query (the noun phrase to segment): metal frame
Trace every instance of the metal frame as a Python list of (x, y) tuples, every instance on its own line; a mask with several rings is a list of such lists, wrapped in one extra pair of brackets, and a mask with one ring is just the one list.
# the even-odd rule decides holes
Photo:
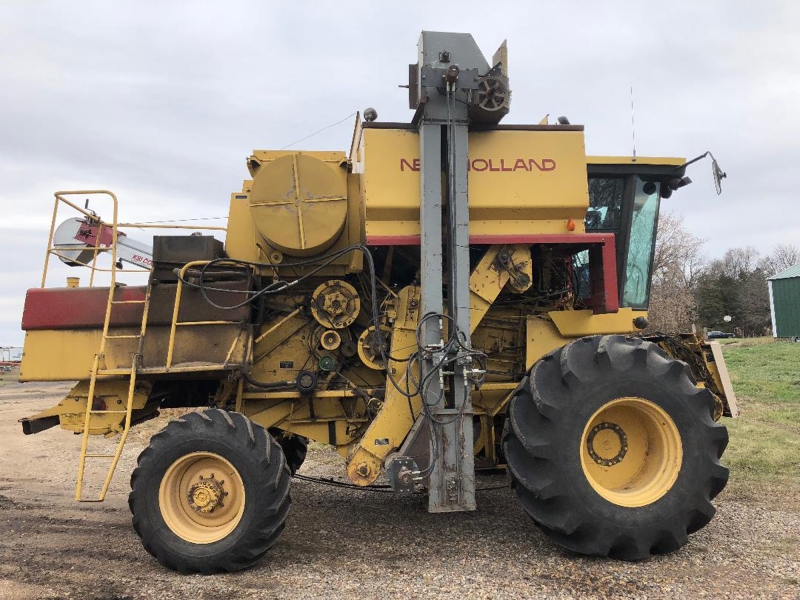
[[(476, 510), (475, 486), (471, 368), (470, 287), (468, 184), (466, 165), (468, 160), (469, 101), (480, 77), (489, 71), (489, 66), (471, 36), (467, 34), (423, 32), (419, 41), (419, 58), (415, 69), (411, 68), (411, 97), (419, 101), (414, 121), (418, 125), (420, 150), (420, 243), (422, 286), (421, 306), (422, 310), (421, 333), (425, 351), (421, 362), (423, 379), (431, 382), (422, 389), (423, 401), (433, 428), (431, 471), (428, 480), (428, 511), (433, 512)], [(452, 370), (445, 372), (441, 364), (445, 361), (444, 325), (441, 318), (432, 319), (426, 315), (445, 313), (450, 317), (449, 335), (459, 335)], [(447, 300), (445, 308), (443, 282), (447, 287)]]

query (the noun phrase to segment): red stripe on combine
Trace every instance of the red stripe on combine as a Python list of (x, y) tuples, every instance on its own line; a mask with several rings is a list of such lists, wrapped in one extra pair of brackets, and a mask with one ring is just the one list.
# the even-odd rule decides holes
[[(482, 234), (470, 235), (469, 240), (471, 244), (484, 245), (526, 243), (531, 244), (575, 244), (598, 243), (602, 244), (613, 243), (614, 238), (613, 234), (593, 233), (575, 233), (573, 234)], [(420, 245), (421, 235), (389, 235), (385, 236), (371, 236), (367, 238), (367, 244), (372, 246), (405, 245)]]
[[(36, 288), (28, 290), (26, 297), (22, 320), (22, 330), (103, 328), (108, 299), (108, 288), (97, 288)], [(141, 326), (143, 311), (143, 304), (116, 304), (112, 312), (111, 325), (116, 327)], [(146, 286), (126, 286), (115, 289), (114, 299), (118, 301), (145, 300)]]

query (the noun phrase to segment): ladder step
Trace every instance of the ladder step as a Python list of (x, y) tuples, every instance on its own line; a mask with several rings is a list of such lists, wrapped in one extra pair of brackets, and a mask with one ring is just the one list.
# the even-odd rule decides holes
[[(133, 385), (140, 370), (151, 295), (151, 283), (148, 283), (145, 299), (127, 300), (115, 300), (113, 296), (114, 289), (124, 287), (118, 283), (110, 289), (100, 351), (95, 355), (90, 380), (90, 390), (94, 390), (94, 386), (99, 376), (128, 376), (130, 385), (127, 402), (124, 408), (104, 410), (93, 410), (92, 405), (94, 398), (93, 392), (89, 395), (87, 409), (85, 413), (81, 454), (79, 460), (78, 480), (76, 486), (76, 499), (81, 502), (102, 502), (106, 495), (131, 426), (131, 415), (134, 393)], [(113, 433), (122, 433), (115, 454), (87, 452), (92, 415), (107, 415), (109, 414), (119, 415), (124, 426), (122, 430)], [(113, 305), (142, 305), (143, 310), (139, 334), (108, 334)], [(103, 351), (106, 341), (115, 339), (120, 340), (138, 340), (139, 348), (132, 358), (132, 365), (128, 368), (105, 368), (105, 357)], [(110, 459), (107, 475), (97, 499), (84, 498), (82, 493), (87, 459)]]

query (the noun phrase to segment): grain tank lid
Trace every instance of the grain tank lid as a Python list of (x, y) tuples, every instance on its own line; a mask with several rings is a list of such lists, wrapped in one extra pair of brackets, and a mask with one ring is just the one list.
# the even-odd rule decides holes
[(345, 226), (347, 211), (347, 171), (339, 165), (347, 165), (343, 153), (337, 153), (339, 161), (326, 160), (314, 153), (288, 152), (262, 165), (255, 174), (249, 196), (250, 209), (256, 229), (269, 245), (291, 256), (306, 256), (326, 250), (335, 243)]

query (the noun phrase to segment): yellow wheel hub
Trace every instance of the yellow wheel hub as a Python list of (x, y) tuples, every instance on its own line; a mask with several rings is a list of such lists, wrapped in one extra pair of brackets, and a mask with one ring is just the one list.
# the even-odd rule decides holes
[(245, 504), (245, 490), (241, 477), (235, 467), (225, 458), (210, 452), (195, 452), (179, 458), (167, 469), (159, 488), (159, 505), (163, 519), (172, 532), (186, 541), (199, 544), (207, 544), (221, 540), (233, 531), (241, 520)]
[(220, 508), (224, 507), (222, 500), (227, 493), (223, 488), (224, 481), (219, 481), (214, 479), (213, 472), (209, 480), (204, 480), (202, 474), (199, 481), (191, 486), (188, 495), (188, 500), (190, 505), (196, 512), (205, 513), (213, 512), (216, 508)]
[(682, 463), (683, 450), (679, 431), (670, 416), (656, 404), (639, 397), (625, 397), (608, 402), (592, 415), (583, 432), (581, 443), (581, 462), (584, 473), (594, 490), (609, 502), (626, 507), (641, 507), (652, 503), (664, 496), (671, 488), (677, 479)]

